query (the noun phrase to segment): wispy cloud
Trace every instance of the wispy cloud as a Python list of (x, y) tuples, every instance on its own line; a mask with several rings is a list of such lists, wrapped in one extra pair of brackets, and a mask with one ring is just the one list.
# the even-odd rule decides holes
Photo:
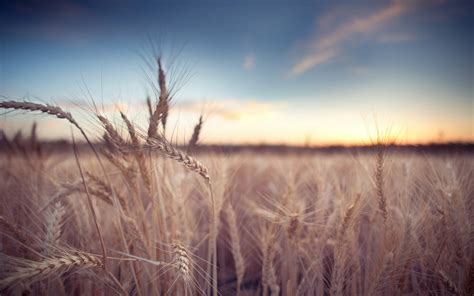
[(336, 48), (328, 48), (330, 49), (315, 52), (309, 55), (304, 58), (291, 69), (289, 76), (294, 77), (298, 76), (305, 72), (314, 67), (328, 62), (332, 60), (338, 54), (339, 50)]
[(356, 17), (340, 23), (335, 29), (325, 34), (312, 38), (313, 41), (309, 43), (310, 51), (291, 68), (289, 76), (296, 77), (317, 66), (328, 62), (332, 60), (338, 55), (342, 53), (342, 48), (345, 43), (355, 37), (362, 34), (370, 34), (379, 30), (388, 23), (396, 19), (406, 13), (412, 6), (406, 1), (392, 1), (391, 3), (370, 14), (360, 17)]
[(254, 69), (256, 63), (256, 59), (255, 54), (247, 54), (249, 55), (245, 56), (243, 64), (244, 69), (249, 71), (250, 70)]
[(320, 48), (327, 48), (337, 46), (343, 42), (357, 34), (364, 33), (368, 33), (372, 32), (393, 19), (398, 17), (404, 13), (409, 7), (398, 1), (390, 4), (376, 12), (363, 18), (356, 18), (342, 24), (333, 32), (316, 41), (313, 47)]

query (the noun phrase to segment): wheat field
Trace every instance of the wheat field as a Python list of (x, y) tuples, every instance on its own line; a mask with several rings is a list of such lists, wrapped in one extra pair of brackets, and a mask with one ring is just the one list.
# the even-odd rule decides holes
[(165, 136), (169, 97), (164, 72), (160, 67), (156, 102), (148, 101), (149, 125), (139, 127), (122, 112), (120, 122), (113, 122), (100, 112), (93, 112), (97, 126), (103, 129), (102, 142), (93, 141), (74, 117), (59, 106), (5, 99), (0, 102), (0, 108), (12, 111), (45, 113), (73, 127), (76, 142), (86, 141), (88, 145), (74, 144), (61, 153), (48, 151), (36, 138), (34, 126), (31, 138), (15, 141), (2, 137), (7, 148), (1, 156), (0, 209), (0, 291), (4, 295), (344, 295), (472, 295), (474, 271), (474, 206), (473, 157), (467, 153), (446, 153), (436, 154), (392, 151), (386, 137), (379, 137), (370, 153), (303, 154), (293, 153), (199, 153), (195, 150), (203, 122), (201, 117), (187, 146), (175, 147)]

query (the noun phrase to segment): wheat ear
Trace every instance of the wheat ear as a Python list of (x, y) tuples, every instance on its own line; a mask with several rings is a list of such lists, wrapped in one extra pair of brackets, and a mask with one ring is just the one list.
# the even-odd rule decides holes
[(153, 108), (151, 102), (150, 96), (147, 96), (146, 98), (146, 102), (150, 118), (153, 114)]
[(113, 201), (112, 196), (113, 192), (114, 192), (120, 204), (123, 209), (128, 209), (128, 201), (126, 197), (119, 193), (117, 189), (115, 190), (99, 177), (89, 172), (85, 172), (88, 177), (88, 181), (91, 181), (95, 187), (89, 188), (89, 192), (94, 195), (108, 204), (113, 205)]
[(46, 256), (50, 255), (51, 247), (59, 244), (61, 233), (61, 229), (63, 222), (63, 217), (65, 214), (65, 210), (61, 203), (57, 202), (54, 206), (51, 212), (47, 215), (46, 220), (46, 233), (43, 248), (43, 254)]
[(158, 70), (158, 82), (160, 90), (159, 102), (158, 103), (162, 110), (161, 123), (162, 121), (163, 130), (165, 130), (166, 126), (169, 108), (169, 93), (167, 87), (166, 80), (166, 76), (161, 63), (161, 58), (157, 58)]
[(162, 67), (161, 60), (159, 57), (157, 61), (158, 65), (158, 81), (160, 92), (157, 104), (150, 117), (148, 131), (148, 138), (153, 138), (157, 137), (158, 133), (158, 127), (160, 120), (163, 126), (163, 131), (165, 130), (169, 109), (169, 95), (166, 83), (166, 76), (164, 71)]
[(13, 101), (2, 101), (0, 104), (0, 108), (7, 109), (11, 109), (31, 111), (37, 111), (48, 114), (56, 116), (58, 118), (66, 119), (72, 123), (77, 124), (70, 113), (63, 110), (60, 107), (47, 104), (46, 105), (29, 102), (23, 101), (25, 102)]
[(360, 199), (361, 195), (359, 194), (358, 194), (354, 202), (347, 208), (343, 218), (343, 223), (342, 223), (339, 235), (339, 241), (342, 239), (348, 228), (349, 227), (353, 217), (354, 211), (354, 210)]
[(202, 127), (203, 123), (203, 117), (202, 114), (199, 118), (198, 123), (195, 125), (193, 133), (191, 138), (188, 144), (188, 151), (190, 151), (197, 145)]
[(187, 250), (180, 242), (176, 241), (172, 243), (172, 257), (173, 257), (172, 261), (178, 273), (178, 276), (182, 278), (186, 281), (190, 281), (191, 277), (191, 265), (192, 259), (189, 255)]
[(109, 138), (114, 145), (122, 152), (123, 148), (126, 147), (127, 143), (117, 131), (110, 121), (105, 117), (97, 113), (97, 117), (103, 126), (109, 137)]
[(150, 174), (143, 151), (140, 149), (141, 147), (140, 141), (134, 126), (126, 116), (124, 113), (120, 112), (121, 116), (127, 127), (130, 137), (133, 146), (137, 148), (134, 151), (134, 155), (136, 159), (138, 166), (144, 182), (147, 188), (151, 191), (151, 179)]
[(20, 283), (33, 283), (53, 276), (60, 276), (72, 268), (83, 268), (102, 267), (102, 262), (97, 257), (80, 251), (75, 252), (56, 257), (47, 257), (40, 261), (34, 261), (21, 258), (15, 258), (9, 269), (10, 270), (4, 278), (0, 280), (0, 289), (8, 288)]
[(25, 101), (22, 102), (16, 101), (9, 100), (11, 101), (0, 101), (0, 108), (5, 109), (23, 110), (33, 112), (41, 112), (47, 114), (52, 115), (60, 119), (65, 119), (67, 120), (78, 129), (93, 151), (101, 165), (100, 159), (97, 152), (85, 132), (74, 118), (73, 118), (71, 113), (64, 111), (61, 107), (45, 104), (46, 105)]
[(376, 157), (376, 163), (374, 175), (375, 177), (375, 187), (376, 195), (378, 199), (379, 210), (381, 214), (384, 221), (386, 221), (388, 217), (387, 204), (386, 198), (384, 190), (384, 175), (385, 153), (385, 148), (384, 144), (379, 143)]
[(271, 295), (279, 295), (280, 289), (279, 285), (278, 285), (276, 272), (274, 264), (274, 260), (276, 255), (276, 251), (277, 246), (275, 242), (276, 236), (274, 225), (271, 225), (270, 228), (265, 228), (261, 240), (262, 250), (263, 254), (262, 271), (262, 275), (263, 295), (268, 295), (270, 289)]
[(164, 154), (168, 157), (175, 160), (179, 163), (202, 176), (206, 181), (210, 182), (210, 177), (207, 168), (200, 162), (194, 158), (179, 150), (175, 148), (169, 143), (161, 137), (159, 138), (152, 138), (148, 140), (144, 147), (154, 150), (158, 150)]

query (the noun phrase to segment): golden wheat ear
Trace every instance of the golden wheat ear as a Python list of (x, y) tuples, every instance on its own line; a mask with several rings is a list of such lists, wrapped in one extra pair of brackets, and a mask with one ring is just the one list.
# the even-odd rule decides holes
[(45, 238), (43, 244), (43, 255), (47, 256), (52, 253), (53, 247), (59, 245), (60, 242), (61, 230), (63, 223), (63, 218), (66, 212), (64, 208), (60, 202), (56, 202), (53, 206), (51, 210), (46, 217), (46, 233)]
[(46, 257), (39, 261), (34, 261), (21, 258), (7, 258), (6, 261), (10, 271), (0, 281), (0, 289), (4, 289), (11, 288), (18, 284), (31, 284), (50, 277), (54, 276), (58, 277), (73, 268), (87, 268), (102, 267), (102, 263), (100, 259), (88, 253), (77, 251), (66, 253), (60, 256), (50, 257)]
[(167, 87), (166, 76), (163, 67), (162, 68), (161, 58), (157, 58), (158, 70), (158, 82), (160, 90), (160, 93), (159, 100), (158, 104), (162, 110), (161, 122), (163, 127), (164, 132), (166, 129), (167, 120), (169, 109), (169, 99), (170, 101), (169, 92)]
[(198, 121), (199, 122), (195, 125), (191, 139), (189, 141), (187, 150), (189, 154), (198, 143), (200, 134), (202, 128), (203, 122), (203, 117), (201, 114)]
[(153, 109), (151, 101), (150, 96), (147, 96), (146, 98), (146, 102), (149, 115), (150, 118), (153, 114)]
[(159, 58), (157, 59), (158, 69), (158, 83), (160, 91), (157, 104), (153, 112), (151, 112), (148, 129), (148, 138), (154, 138), (158, 136), (158, 126), (161, 121), (163, 128), (163, 133), (166, 129), (167, 119), (168, 118), (170, 97), (167, 85), (166, 79), (166, 75), (162, 66), (161, 59)]
[(115, 128), (113, 124), (104, 116), (97, 113), (97, 117), (104, 128), (108, 137), (108, 138), (115, 147), (117, 147), (120, 152), (123, 152), (125, 147), (127, 146), (127, 143)]
[(22, 102), (9, 100), (11, 101), (0, 101), (0, 108), (6, 109), (23, 110), (27, 111), (36, 112), (35, 111), (55, 116), (61, 119), (65, 119), (71, 122), (72, 124), (77, 125), (77, 123), (72, 116), (71, 113), (65, 111), (59, 107), (47, 104), (39, 104), (31, 102), (24, 101)]
[(144, 152), (141, 148), (141, 145), (139, 137), (133, 124), (127, 117), (123, 112), (120, 112), (122, 119), (125, 123), (127, 127), (132, 144), (134, 148), (134, 155), (144, 182), (148, 190), (151, 191), (151, 178), (150, 171), (148, 167)]
[(71, 113), (64, 110), (61, 107), (48, 104), (41, 104), (25, 101), (18, 101), (8, 100), (6, 101), (0, 101), (0, 108), (4, 109), (23, 110), (31, 112), (39, 112), (51, 115), (56, 117), (60, 119), (64, 119), (70, 122), (74, 126), (78, 129), (93, 151), (98, 158), (99, 158), (97, 153), (92, 143), (83, 128), (79, 124), (73, 117)]
[(387, 152), (390, 145), (393, 144), (390, 137), (390, 128), (382, 135), (378, 130), (377, 139), (375, 144), (376, 154), (376, 160), (374, 172), (375, 189), (375, 193), (378, 200), (379, 211), (382, 217), (384, 222), (386, 222), (388, 218), (389, 212), (388, 214), (387, 196), (385, 191), (386, 173)]
[(206, 181), (210, 182), (210, 178), (208, 170), (201, 162), (185, 153), (175, 148), (168, 142), (164, 138), (161, 137), (157, 138), (149, 138), (147, 142), (143, 147), (153, 150), (157, 150), (165, 154), (168, 158), (173, 159), (184, 166), (190, 170), (195, 172), (202, 176)]

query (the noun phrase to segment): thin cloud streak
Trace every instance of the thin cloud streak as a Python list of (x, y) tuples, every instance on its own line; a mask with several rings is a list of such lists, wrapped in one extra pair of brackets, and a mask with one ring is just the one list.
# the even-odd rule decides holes
[(340, 50), (333, 48), (335, 49), (330, 49), (322, 51), (318, 51), (312, 54), (307, 56), (301, 61), (293, 67), (289, 75), (290, 78), (296, 77), (313, 68), (318, 65), (320, 65), (329, 62), (335, 58), (338, 54)]
[(290, 71), (290, 77), (296, 77), (319, 65), (330, 61), (343, 51), (340, 49), (345, 42), (359, 34), (366, 34), (374, 32), (378, 30), (387, 23), (399, 17), (408, 11), (410, 7), (407, 2), (395, 1), (383, 8), (364, 18), (355, 18), (341, 24), (334, 31), (317, 39), (310, 44), (312, 51), (295, 64)]
[(408, 7), (400, 2), (394, 2), (377, 12), (365, 18), (357, 18), (343, 24), (334, 32), (316, 41), (316, 42), (313, 46), (319, 49), (333, 47), (337, 46), (348, 39), (359, 33), (363, 34), (372, 32), (389, 21), (400, 16), (405, 12), (406, 12)]

